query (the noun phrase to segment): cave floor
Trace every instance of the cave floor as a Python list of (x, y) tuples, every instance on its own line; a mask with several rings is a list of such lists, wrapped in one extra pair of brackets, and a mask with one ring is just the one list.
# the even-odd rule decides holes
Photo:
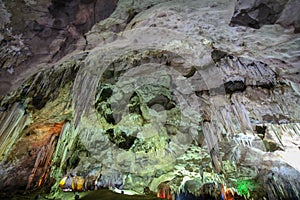
[[(115, 193), (107, 189), (100, 189), (102, 190), (93, 191), (79, 192), (79, 199), (82, 200), (94, 200), (98, 199), (105, 200), (116, 200), (114, 199), (123, 200), (157, 200), (162, 199), (152, 195), (126, 195)], [(0, 196), (1, 200), (21, 200), (19, 199), (26, 200), (39, 200), (54, 199), (52, 198), (47, 196), (47, 194), (39, 192), (32, 192), (34, 193), (26, 194), (0, 194)], [(71, 200), (75, 199), (75, 195), (74, 192), (64, 192), (62, 196), (64, 197), (61, 197), (65, 200)]]

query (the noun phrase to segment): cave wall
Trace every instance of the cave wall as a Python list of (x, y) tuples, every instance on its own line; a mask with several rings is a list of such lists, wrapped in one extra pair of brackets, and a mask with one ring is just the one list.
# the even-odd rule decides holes
[(53, 64), (64, 56), (76, 50), (84, 50), (87, 44), (84, 34), (90, 30), (94, 24), (108, 17), (114, 10), (118, 0), (108, 1), (103, 0), (85, 1), (76, 0), (60, 1), (51, 0), (35, 1), (4, 1), (0, 2), (2, 8), (4, 12), (1, 16), (3, 18), (1, 26), (1, 75), (0, 73), (1, 87), (0, 94), (4, 94), (20, 85), (24, 80), (19, 77), (27, 77), (27, 78), (43, 68), (51, 67)]
[[(260, 14), (256, 20), (251, 13), (247, 18), (238, 19), (239, 9), (250, 6), (255, 14), (257, 9), (278, 9), (277, 0), (272, 7), (268, 2), (261, 6), (241, 1), (162, 1), (156, 0), (144, 2), (120, 0), (111, 16), (116, 1), (108, 4), (103, 1), (44, 1), (37, 3), (46, 11), (46, 17), (36, 16), (36, 20), (51, 21), (54, 28), (45, 43), (39, 43), (41, 34), (50, 27), (39, 26), (33, 21), (23, 27), (28, 35), (38, 32), (28, 43), (47, 49), (50, 41), (56, 53), (46, 52), (40, 63), (28, 59), (33, 67), (25, 73), (21, 65), (14, 67), (15, 71), (7, 77), (12, 64), (6, 61), (1, 72), (1, 86), (4, 92), (0, 97), (1, 151), (0, 190), (8, 192), (16, 190), (33, 190), (47, 187), (53, 198), (64, 198), (58, 185), (63, 176), (79, 176), (85, 179), (84, 189), (109, 187), (134, 191), (140, 193), (146, 191), (159, 192), (162, 183), (167, 184), (173, 195), (187, 195), (216, 198), (220, 188), (224, 186), (238, 198), (299, 198), (299, 163), (292, 157), (299, 154), (300, 141), (299, 108), (299, 34), (294, 26), (283, 26), (276, 23), (293, 1), (284, 2), (276, 14), (268, 16), (268, 22)], [(36, 1), (24, 1), (23, 6), (28, 7)], [(59, 32), (66, 36), (61, 46)], [(3, 1), (7, 11), (12, 3)], [(17, 41), (14, 34), (19, 33), (17, 29), (9, 35)], [(23, 41), (24, 49), (28, 50), (32, 47)], [(240, 190), (241, 184), (247, 184), (247, 190)], [(18, 76), (18, 81), (11, 81), (13, 76)], [(257, 20), (257, 25), (253, 26), (252, 21)], [(0, 54), (7, 57), (15, 54)], [(246, 25), (239, 22), (249, 20)], [(2, 17), (8, 19), (8, 13)], [(12, 13), (17, 22), (18, 17)], [(74, 29), (70, 30), (70, 23)]]

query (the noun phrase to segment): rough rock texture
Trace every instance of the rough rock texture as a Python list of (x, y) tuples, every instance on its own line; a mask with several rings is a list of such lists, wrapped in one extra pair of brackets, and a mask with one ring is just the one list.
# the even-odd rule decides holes
[(18, 85), (25, 80), (19, 78), (30, 76), (39, 69), (53, 66), (52, 64), (64, 56), (76, 50), (84, 50), (86, 47), (86, 42), (84, 34), (91, 29), (94, 24), (108, 17), (114, 10), (118, 0), (94, 0), (90, 1), (72, 0), (65, 1), (49, 0), (36, 1), (32, 0), (18, 1), (0, 0), (0, 7), (3, 12), (3, 15), (1, 11), (0, 38), (0, 59), (1, 57), (0, 65), (1, 79), (0, 94), (4, 94), (13, 89), (15, 85)]
[(238, 0), (236, 4), (235, 11), (231, 21), (232, 24), (236, 24), (246, 26), (253, 28), (259, 28), (263, 25), (272, 24), (279, 24), (287, 28), (293, 28), (295, 33), (300, 33), (300, 12), (299, 14), (300, 5), (299, 1), (295, 0), (252, 0)]
[[(53, 0), (49, 10), (56, 8), (62, 12), (52, 12), (57, 26), (64, 22), (73, 24), (81, 37), (85, 38), (84, 48), (71, 53), (69, 47), (61, 48), (56, 44), (58, 58), (47, 52), (52, 65), (33, 62), (32, 72), (20, 74), (19, 80), (24, 80), (18, 88), (0, 97), (0, 162), (0, 190), (8, 192), (19, 190), (32, 190), (52, 187), (49, 198), (64, 198), (64, 194), (58, 188), (59, 181), (65, 176), (80, 176), (85, 178), (84, 189), (91, 190), (108, 187), (115, 191), (123, 190), (140, 193), (164, 192), (170, 189), (175, 199), (185, 198), (220, 198), (223, 194), (228, 200), (233, 196), (238, 199), (299, 199), (300, 162), (296, 159), (300, 153), (300, 82), (299, 35), (296, 30), (275, 24), (285, 17), (284, 12), (293, 1), (262, 1), (259, 5), (228, 0), (202, 1), (195, 0), (183, 1), (169, 0), (133, 1), (119, 0), (115, 11), (106, 19), (92, 26), (94, 18), (83, 16), (92, 4), (102, 4), (96, 9), (104, 9), (102, 1), (72, 1), (65, 3)], [(238, 9), (254, 8), (247, 17), (249, 27), (228, 25), (233, 23), (238, 24), (241, 19)], [(62, 15), (70, 9), (74, 12), (66, 20)], [(9, 35), (17, 41), (23, 37), (17, 38), (11, 31)], [(17, 82), (0, 79), (9, 85)], [(270, 12), (267, 18), (260, 13)], [(9, 19), (7, 12), (2, 18)], [(27, 5), (35, 1), (24, 1)], [(54, 37), (48, 41), (57, 41)]]

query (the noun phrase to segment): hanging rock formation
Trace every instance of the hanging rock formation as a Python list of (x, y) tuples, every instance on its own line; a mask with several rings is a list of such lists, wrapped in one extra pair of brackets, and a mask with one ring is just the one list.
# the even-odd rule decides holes
[(57, 61), (67, 54), (77, 50), (84, 50), (87, 46), (84, 34), (91, 29), (94, 24), (108, 17), (114, 10), (116, 6), (117, 0), (96, 0), (90, 1), (70, 0), (66, 1), (48, 0), (37, 1), (33, 0), (17, 1), (18, 2), (1, 0), (0, 5), (3, 12), (1, 16), (0, 46), (1, 50), (0, 55), (1, 59), (0, 68), (1, 72), (0, 76), (1, 80), (0, 95), (14, 89), (14, 86), (19, 84), (24, 81), (24, 77), (30, 76), (43, 68), (51, 67), (53, 63)]
[(231, 23), (250, 27), (255, 28), (259, 28), (263, 25), (272, 24), (279, 24), (285, 27), (292, 27), (295, 33), (299, 33), (300, 29), (300, 23), (299, 21), (300, 15), (298, 11), (300, 6), (298, 0), (285, 0), (281, 1), (277, 0), (273, 1), (265, 0), (254, 1), (252, 0), (248, 1), (244, 0), (239, 0), (241, 1), (237, 1), (234, 14), (231, 20)]
[[(10, 9), (15, 3), (3, 1), (0, 8), (4, 10), (1, 37), (1, 55), (0, 137), (0, 191), (8, 193), (15, 191), (30, 191), (42, 188), (48, 189), (48, 198), (65, 199), (65, 195), (59, 188), (60, 180), (70, 180), (80, 176), (80, 190), (96, 190), (102, 188), (109, 188), (117, 192), (157, 194), (169, 198), (201, 198), (278, 199), (299, 199), (300, 164), (296, 158), (300, 153), (300, 118), (299, 39), (298, 26), (299, 16), (295, 14), (290, 19), (286, 14), (295, 1), (263, 1), (254, 3), (247, 1), (200, 1), (196, 0), (182, 1), (171, 0), (131, 1), (127, 0), (111, 1), (54, 1), (22, 1), (22, 5), (30, 10), (35, 5), (43, 10), (43, 18), (35, 12), (33, 20), (14, 30), (4, 28), (19, 22), (20, 16)], [(17, 34), (26, 29), (23, 36)], [(24, 39), (31, 34), (32, 40)]]

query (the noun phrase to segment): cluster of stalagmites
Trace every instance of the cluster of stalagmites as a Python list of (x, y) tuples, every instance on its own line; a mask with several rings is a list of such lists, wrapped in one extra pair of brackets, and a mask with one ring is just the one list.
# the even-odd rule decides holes
[[(205, 199), (222, 199), (227, 200), (240, 199), (244, 199), (244, 197), (238, 195), (237, 192), (225, 186), (220, 183), (206, 183), (201, 186), (198, 191), (191, 192), (187, 189), (188, 181), (177, 191), (173, 192), (167, 182), (161, 182), (157, 187), (157, 191), (156, 196), (159, 198), (171, 200), (182, 200)], [(71, 175), (71, 174), (62, 178), (59, 183), (59, 187), (66, 192), (68, 191), (79, 192), (91, 190), (95, 190), (108, 188), (118, 193), (132, 195), (136, 193), (124, 190), (122, 182), (125, 177), (119, 176), (114, 180), (103, 177), (99, 172), (93, 171), (85, 178), (81, 176)], [(152, 193), (147, 186), (144, 190), (144, 194), (150, 194)]]

